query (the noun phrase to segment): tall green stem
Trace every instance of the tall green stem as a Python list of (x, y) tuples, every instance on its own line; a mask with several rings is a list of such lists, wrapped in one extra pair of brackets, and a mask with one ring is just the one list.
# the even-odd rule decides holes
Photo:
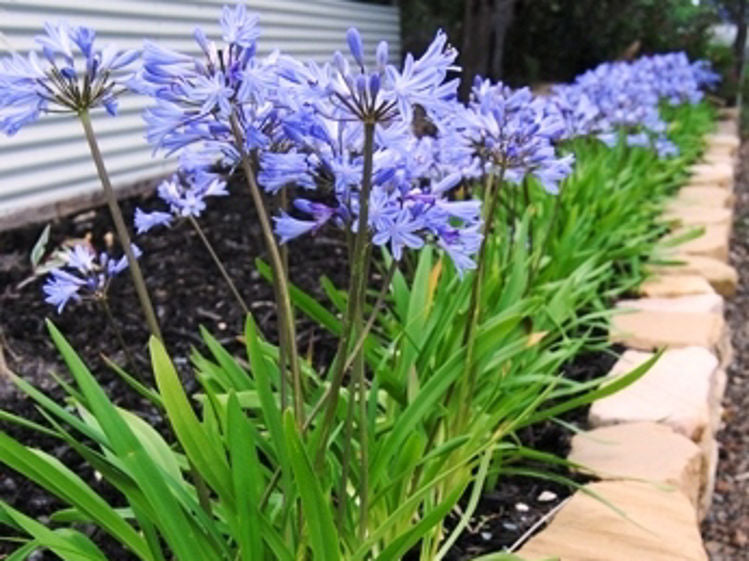
[[(281, 406), (283, 410), (287, 407), (287, 381), (286, 376), (281, 376), (280, 383), (280, 388)], [(278, 361), (281, 366), (281, 372), (285, 371), (286, 365), (286, 356), (285, 349), (287, 345), (284, 340), (286, 338), (281, 338)], [(280, 247), (281, 258), (285, 277), (288, 278), (289, 267), (288, 258), (288, 250), (285, 245)], [(288, 196), (287, 189), (285, 186), (281, 188), (279, 196), (279, 206), (282, 211), (286, 211), (288, 207)]]
[(321, 461), (333, 423), (340, 390), (345, 373), (345, 364), (351, 343), (354, 339), (357, 319), (361, 315), (369, 253), (368, 249), (369, 239), (368, 223), (369, 203), (372, 181), (375, 123), (371, 122), (364, 122), (363, 174), (361, 189), (359, 195), (359, 211), (357, 228), (351, 260), (351, 271), (349, 287), (349, 297), (343, 324), (343, 330), (334, 362), (332, 380), (322, 423), (320, 443), (317, 458), (318, 466)]
[(231, 291), (235, 299), (242, 309), (245, 315), (249, 315), (250, 311), (248, 306), (239, 292), (236, 286), (221, 260), (217, 254), (213, 246), (208, 239), (205, 233), (197, 221), (194, 216), (189, 216), (188, 219), (204, 245)]
[(98, 300), (101, 307), (125, 355), (125, 359), (127, 366), (132, 372), (134, 374), (136, 374), (135, 367), (136, 367), (134, 358), (128, 346), (125, 341), (121, 331), (118, 326), (107, 300), (106, 296), (105, 296)]
[(121, 210), (118, 203), (95, 136), (88, 111), (83, 110), (78, 113), (100, 181), (104, 191), (106, 200), (114, 223), (116, 232), (123, 250), (128, 262), (130, 274), (134, 285), (149, 329), (152, 335), (162, 340), (161, 331), (146, 286), (139, 263), (133, 252), (131, 241)]
[[(528, 212), (528, 210), (531, 206), (530, 184), (528, 175), (525, 175), (522, 181), (522, 186), (524, 198), (524, 206), (523, 213)], [(533, 253), (534, 241), (534, 237), (533, 222), (531, 221), (528, 231), (529, 241), (529, 246), (531, 254)]]
[(563, 190), (560, 190), (556, 195), (554, 204), (550, 220), (546, 225), (546, 229), (541, 242), (535, 250), (529, 274), (528, 285), (529, 289), (540, 269), (541, 263), (548, 247), (553, 229), (555, 228), (561, 206)]
[[(273, 273), (273, 281), (276, 288), (276, 297), (278, 307), (280, 338), (289, 363), (294, 393), (293, 400), (296, 420), (299, 426), (304, 425), (304, 400), (298, 354), (296, 347), (296, 337), (293, 310), (283, 260), (274, 236), (270, 220), (261, 191), (256, 179), (250, 156), (244, 148), (244, 137), (237, 115), (232, 115), (230, 120), (233, 134), (240, 154), (242, 166), (258, 217)], [(282, 370), (281, 376), (285, 375)]]
[[(384, 303), (387, 291), (397, 268), (397, 261), (393, 260), (384, 280), (369, 318), (347, 358), (344, 364), (344, 372), (348, 370), (352, 364), (357, 354), (363, 347), (368, 335), (371, 331), (381, 308)], [(330, 385), (312, 408), (302, 428), (303, 433), (308, 430), (313, 420), (322, 409), (327, 402), (331, 389)], [(281, 469), (277, 468), (273, 474), (261, 498), (260, 505), (262, 507), (266, 505), (272, 491), (275, 487), (281, 475)]]
[(484, 202), (485, 214), (483, 232), (483, 238), (480, 246), (476, 269), (474, 272), (473, 285), (464, 335), (464, 342), (466, 347), (465, 376), (460, 386), (459, 399), (460, 412), (455, 422), (462, 424), (466, 420), (469, 398), (475, 387), (476, 370), (474, 363), (476, 331), (479, 323), (487, 248), (490, 241), (500, 192), (503, 182), (505, 170), (502, 166), (496, 184), (494, 180), (494, 174), (487, 174), (484, 192)]

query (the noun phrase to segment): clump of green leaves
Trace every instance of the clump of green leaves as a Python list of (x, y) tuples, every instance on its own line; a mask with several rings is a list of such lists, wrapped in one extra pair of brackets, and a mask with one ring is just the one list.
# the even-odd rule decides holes
[[(711, 111), (705, 105), (675, 109), (669, 117), (682, 157), (660, 161), (646, 151), (581, 141), (571, 145), (579, 164), (556, 200), (530, 181), (525, 201), (523, 192), (505, 191), (487, 248), (487, 263), (470, 366), (475, 375), (470, 392), (465, 391), (466, 347), (463, 340), (471, 306), (471, 285), (428, 247), (402, 270), (392, 270), (387, 254), (372, 266), (382, 266), (384, 284), (378, 297), (364, 299), (360, 317), (368, 319), (360, 344), (364, 384), (342, 385), (327, 427), (320, 421), (320, 412), (329, 399), (334, 363), (327, 373), (317, 373), (306, 360), (299, 363), (304, 388), (303, 421), (283, 405), (279, 349), (265, 340), (250, 316), (244, 334), (246, 357), (236, 358), (204, 330), (205, 350), (194, 350), (192, 360), (201, 387), (197, 396), (187, 396), (162, 344), (152, 338), (150, 348), (155, 387), (148, 387), (118, 368), (119, 373), (159, 411), (171, 430), (162, 432), (112, 402), (58, 330), (50, 324), (51, 335), (67, 365), (72, 380), (59, 379), (68, 397), (59, 404), (20, 378), (13, 380), (40, 407), (45, 425), (2, 412), (0, 418), (58, 439), (85, 459), (120, 496), (118, 504), (109, 504), (91, 485), (52, 456), (1, 433), (2, 462), (48, 490), (66, 504), (45, 526), (0, 502), (0, 521), (30, 539), (21, 542), (12, 559), (23, 559), (39, 548), (48, 549), (65, 561), (105, 560), (99, 545), (81, 528), (93, 524), (141, 561), (265, 560), (396, 560), (415, 550), (423, 560), (443, 559), (475, 511), (481, 492), (504, 474), (546, 475), (527, 462), (564, 463), (560, 459), (526, 448), (516, 435), (519, 429), (548, 419), (612, 393), (644, 374), (649, 363), (616, 380), (576, 382), (561, 375), (561, 367), (583, 350), (604, 349), (609, 299), (635, 286), (643, 278), (642, 265), (659, 237), (658, 216), (663, 200), (683, 180), (685, 165), (701, 150), (700, 137), (711, 126)], [(295, 307), (335, 334), (342, 333), (350, 295), (322, 280), (332, 310), (292, 285), (288, 289)], [(448, 533), (442, 523), (462, 497), (466, 498), (458, 524)], [(260, 263), (260, 273), (272, 279), (271, 269)]]

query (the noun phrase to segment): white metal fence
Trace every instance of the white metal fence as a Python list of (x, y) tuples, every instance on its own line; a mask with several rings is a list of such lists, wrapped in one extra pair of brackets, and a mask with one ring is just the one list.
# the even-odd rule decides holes
[[(198, 53), (191, 34), (198, 25), (210, 36), (220, 38), (218, 16), (222, 5), (234, 0), (0, 0), (0, 56), (12, 50), (23, 52), (33, 48), (33, 37), (39, 33), (45, 21), (63, 20), (92, 26), (97, 32), (97, 42), (113, 41), (123, 48), (139, 48), (144, 38), (155, 39), (172, 48)], [(26, 221), (43, 220), (74, 207), (91, 203), (99, 189), (94, 170), (78, 123), (68, 115), (49, 115), (10, 138), (0, 134), (0, 231)], [(335, 49), (345, 49), (345, 30), (353, 24), (359, 28), (371, 53), (380, 39), (390, 41), (392, 57), (399, 57), (399, 16), (396, 8), (347, 0), (247, 0), (248, 8), (259, 13), (262, 35), (259, 44), (260, 55), (277, 48), (302, 59), (327, 60)], [(128, 95), (120, 99), (120, 113), (115, 119), (97, 112), (94, 116), (94, 126), (116, 188), (125, 189), (142, 180), (169, 172), (174, 162), (153, 156), (145, 142), (141, 112), (149, 101), (139, 96)]]

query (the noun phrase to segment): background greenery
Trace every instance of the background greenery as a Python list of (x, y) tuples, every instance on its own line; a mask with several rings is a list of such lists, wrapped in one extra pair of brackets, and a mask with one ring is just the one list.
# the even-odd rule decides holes
[[(513, 85), (535, 84), (540, 82), (569, 81), (581, 72), (605, 61), (632, 57), (640, 54), (679, 50), (685, 50), (692, 59), (705, 58), (711, 60), (723, 77), (723, 83), (717, 94), (732, 103), (738, 91), (738, 70), (742, 65), (735, 45), (711, 45), (712, 26), (724, 22), (745, 21), (749, 16), (745, 0), (628, 0), (400, 0), (404, 51), (421, 52), (439, 28), (445, 29), (461, 51), (460, 64), (468, 74), (478, 73), (505, 80)], [(503, 48), (497, 51), (497, 43), (503, 36)]]

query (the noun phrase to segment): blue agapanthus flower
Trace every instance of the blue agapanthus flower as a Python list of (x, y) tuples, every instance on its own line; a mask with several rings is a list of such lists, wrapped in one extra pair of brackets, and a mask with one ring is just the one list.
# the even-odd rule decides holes
[[(88, 243), (79, 243), (66, 251), (62, 257), (65, 264), (51, 270), (43, 287), (46, 296), (45, 301), (57, 308), (57, 312), (61, 314), (65, 307), (71, 300), (76, 301), (87, 299), (100, 299), (105, 298), (112, 279), (128, 268), (127, 257), (114, 258), (105, 252), (97, 254)], [(140, 257), (142, 253), (140, 249), (133, 244), (132, 248), (136, 257)]]
[(170, 226), (175, 219), (189, 217), (198, 218), (206, 208), (206, 199), (215, 196), (225, 196), (229, 194), (225, 180), (215, 175), (200, 171), (196, 173), (182, 177), (176, 175), (162, 182), (157, 188), (157, 195), (167, 206), (169, 211), (155, 211), (147, 212), (137, 207), (135, 211), (134, 224), (138, 234), (145, 233), (158, 226)]
[(335, 53), (331, 62), (321, 67), (314, 63), (307, 64), (285, 57), (280, 61), (282, 84), (286, 91), (281, 93), (285, 103), (297, 110), (303, 106), (311, 106), (318, 110), (324, 109), (332, 118), (383, 123), (400, 120), (411, 124), (416, 106), (420, 107), (430, 118), (437, 119), (445, 112), (450, 112), (457, 95), (459, 78), (448, 79), (448, 74), (459, 69), (455, 64), (457, 50), (448, 45), (446, 33), (439, 31), (423, 55), (417, 58), (408, 52), (401, 67), (389, 63), (389, 46), (384, 40), (378, 44), (375, 54), (375, 66), (366, 67), (362, 39), (357, 29), (351, 27), (346, 36), (352, 62), (340, 52)]
[(33, 51), (24, 56), (13, 54), (0, 60), (0, 130), (9, 135), (14, 134), (25, 125), (35, 121), (45, 112), (78, 112), (100, 106), (104, 106), (110, 114), (115, 115), (117, 110), (117, 97), (121, 89), (113, 74), (128, 68), (138, 56), (138, 51), (122, 50), (111, 44), (98, 51), (94, 46), (95, 32), (90, 28), (59, 23), (45, 23), (45, 34), (35, 38), (40, 52)]
[[(147, 41), (143, 50), (143, 65), (129, 85), (136, 91), (153, 97), (156, 103), (145, 111), (144, 116), (147, 126), (147, 139), (155, 148), (169, 153), (191, 148), (185, 159), (199, 160), (205, 164), (219, 163), (229, 168), (237, 164), (241, 147), (249, 151), (268, 146), (272, 140), (275, 118), (275, 106), (271, 99), (277, 84), (276, 68), (278, 52), (262, 60), (256, 56), (256, 41), (260, 34), (257, 15), (248, 12), (242, 3), (235, 6), (223, 8), (220, 23), (224, 45), (218, 46), (199, 28), (195, 30), (194, 37), (202, 53), (201, 57), (190, 56)], [(238, 121), (243, 137), (244, 146), (238, 146), (231, 125), (232, 116)]]
[(503, 180), (519, 184), (526, 176), (534, 176), (549, 193), (557, 193), (561, 181), (571, 173), (574, 160), (574, 155), (559, 156), (553, 143), (565, 134), (565, 122), (556, 110), (550, 108), (549, 101), (542, 98), (534, 97), (528, 88), (512, 89), (501, 83), (493, 84), (477, 77), (468, 107), (456, 115), (456, 126), (469, 141), (483, 163), (485, 173), (503, 174)]
[(551, 100), (565, 123), (565, 138), (594, 135), (609, 146), (615, 145), (622, 138), (628, 145), (651, 148), (662, 158), (678, 155), (678, 149), (667, 137), (667, 126), (660, 113), (659, 106), (664, 102), (673, 105), (699, 102), (703, 97), (704, 89), (713, 87), (719, 78), (705, 61), (690, 62), (685, 53), (677, 52), (642, 57), (632, 62), (623, 61), (604, 63), (578, 76), (573, 83), (553, 88)]
[[(291, 211), (282, 213), (274, 219), (276, 234), (283, 243), (302, 235), (312, 234), (329, 225), (354, 231), (358, 228), (361, 190), (364, 179), (364, 122), (375, 126), (368, 220), (372, 243), (386, 248), (398, 260), (406, 249), (417, 249), (432, 242), (445, 250), (460, 271), (474, 267), (472, 258), (481, 244), (481, 211), (479, 201), (450, 201), (450, 193), (466, 177), (474, 177), (481, 170), (472, 149), (454, 128), (452, 115), (461, 106), (456, 100), (457, 81), (448, 79), (448, 73), (453, 69), (457, 52), (447, 45), (446, 36), (440, 31), (422, 57), (407, 55), (401, 69), (388, 61), (388, 44), (382, 41), (375, 50), (375, 66), (366, 67), (364, 47), (359, 32), (351, 28), (346, 35), (351, 59), (338, 52), (330, 63), (322, 66), (282, 57), (277, 102), (286, 149), (261, 153), (259, 182), (267, 191), (274, 192), (285, 186), (303, 187), (305, 195), (295, 200)], [(417, 115), (435, 128), (432, 134), (416, 134), (413, 122)]]

